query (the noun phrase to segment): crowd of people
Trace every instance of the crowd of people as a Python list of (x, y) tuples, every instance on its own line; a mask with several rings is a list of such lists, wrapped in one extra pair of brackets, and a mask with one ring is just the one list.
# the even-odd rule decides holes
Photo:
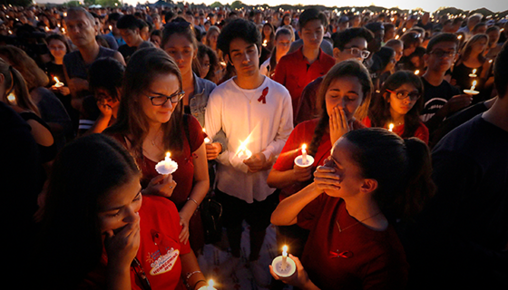
[[(242, 255), (241, 240), (245, 222), (249, 227), (248, 266), (258, 288), (279, 289), (357, 289), (506, 289), (508, 285), (508, 69), (508, 19), (475, 14), (456, 16), (421, 13), (332, 11), (313, 8), (301, 10), (128, 7), (102, 8), (71, 7), (3, 7), (0, 18), (0, 127), (5, 205), (15, 213), (4, 218), (8, 243), (6, 260), (24, 267), (11, 266), (6, 273), (22, 288), (33, 283), (40, 289), (221, 289), (220, 283), (211, 286), (199, 262), (205, 245), (218, 242), (209, 238), (203, 203), (211, 199), (222, 206), (218, 226), (224, 229), (230, 257), (219, 269), (226, 276), (235, 271)], [(277, 254), (287, 244), (296, 272), (287, 277), (259, 259), (268, 226), (276, 225)], [(169, 158), (178, 164), (175, 172), (159, 173), (156, 164)]]

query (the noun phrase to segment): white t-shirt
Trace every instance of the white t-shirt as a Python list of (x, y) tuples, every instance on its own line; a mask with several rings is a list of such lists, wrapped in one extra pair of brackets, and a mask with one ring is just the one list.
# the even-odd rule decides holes
[(227, 147), (217, 159), (219, 163), (217, 169), (217, 188), (221, 191), (250, 203), (255, 200), (262, 201), (268, 196), (273, 193), (275, 189), (268, 186), (266, 182), (270, 170), (262, 171), (254, 173), (248, 172), (248, 168), (238, 154), (242, 143), (254, 154), (262, 152), (267, 159), (272, 155), (276, 158), (282, 149), (293, 128), (293, 123), (291, 98), (287, 89), (267, 76), (260, 87), (250, 90), (242, 89), (234, 82), (235, 77), (215, 88), (210, 95), (207, 106), (205, 117), (205, 127), (207, 134), (213, 137), (222, 129), (227, 137)]

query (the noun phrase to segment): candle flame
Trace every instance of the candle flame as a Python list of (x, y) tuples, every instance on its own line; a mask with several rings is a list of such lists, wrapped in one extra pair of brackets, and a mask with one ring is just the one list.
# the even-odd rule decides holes
[(10, 93), (7, 98), (10, 103), (15, 104), (16, 104), (16, 98), (14, 94), (12, 93)]
[(214, 285), (214, 282), (211, 278), (208, 282), (208, 286), (211, 287), (215, 286)]
[(289, 246), (285, 245), (283, 247), (283, 253), (287, 253), (288, 247)]
[(392, 123), (390, 123), (389, 126), (389, 130), (391, 133), (394, 127), (394, 124)]
[(56, 76), (53, 78), (56, 83), (59, 83), (60, 82), (58, 78)]
[(472, 73), (475, 74), (477, 70), (478, 69), (473, 69)]
[(168, 158), (169, 159), (171, 155), (172, 154), (168, 151), (167, 153), (166, 151), (166, 158)]
[(305, 144), (302, 145), (302, 150), (306, 150), (307, 149), (307, 145)]
[(414, 74), (417, 75), (421, 72), (419, 70), (415, 70)]

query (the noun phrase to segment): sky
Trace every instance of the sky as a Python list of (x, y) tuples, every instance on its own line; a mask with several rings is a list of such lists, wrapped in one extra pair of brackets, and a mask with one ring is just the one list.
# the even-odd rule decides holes
[[(500, 12), (508, 10), (508, 2), (505, 0), (467, 0), (422, 0), (418, 1), (396, 0), (355, 0), (355, 6), (360, 7), (373, 5), (388, 8), (398, 7), (401, 9), (409, 9), (422, 8), (423, 10), (432, 12), (441, 7), (455, 7), (464, 10), (472, 10), (484, 7), (494, 12)], [(240, 0), (247, 5), (255, 5), (268, 3), (270, 6), (274, 6), (282, 4), (290, 4), (294, 5), (299, 4), (305, 5), (312, 4), (316, 4), (316, 0)], [(349, 5), (345, 2), (334, 0), (321, 0), (317, 2), (322, 5), (331, 7), (335, 6), (339, 7)], [(217, 0), (195, 0), (197, 1), (188, 1), (189, 3), (193, 2), (197, 4), (206, 3), (204, 4), (210, 5)], [(123, 0), (126, 4), (135, 5), (139, 2), (144, 4), (147, 0)], [(35, 0), (40, 3), (48, 2), (55, 3), (60, 3), (67, 2), (67, 0)], [(235, 0), (218, 0), (222, 4), (232, 3)], [(154, 3), (158, 0), (149, 0), (148, 3)], [(173, 0), (175, 3), (183, 0)]]

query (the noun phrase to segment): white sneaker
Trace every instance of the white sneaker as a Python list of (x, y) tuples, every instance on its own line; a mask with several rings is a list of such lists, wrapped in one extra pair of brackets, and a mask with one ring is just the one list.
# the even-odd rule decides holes
[(259, 259), (255, 261), (250, 261), (249, 266), (250, 269), (256, 283), (261, 287), (267, 287), (270, 285), (272, 277), (269, 271), (269, 266), (263, 264)]

